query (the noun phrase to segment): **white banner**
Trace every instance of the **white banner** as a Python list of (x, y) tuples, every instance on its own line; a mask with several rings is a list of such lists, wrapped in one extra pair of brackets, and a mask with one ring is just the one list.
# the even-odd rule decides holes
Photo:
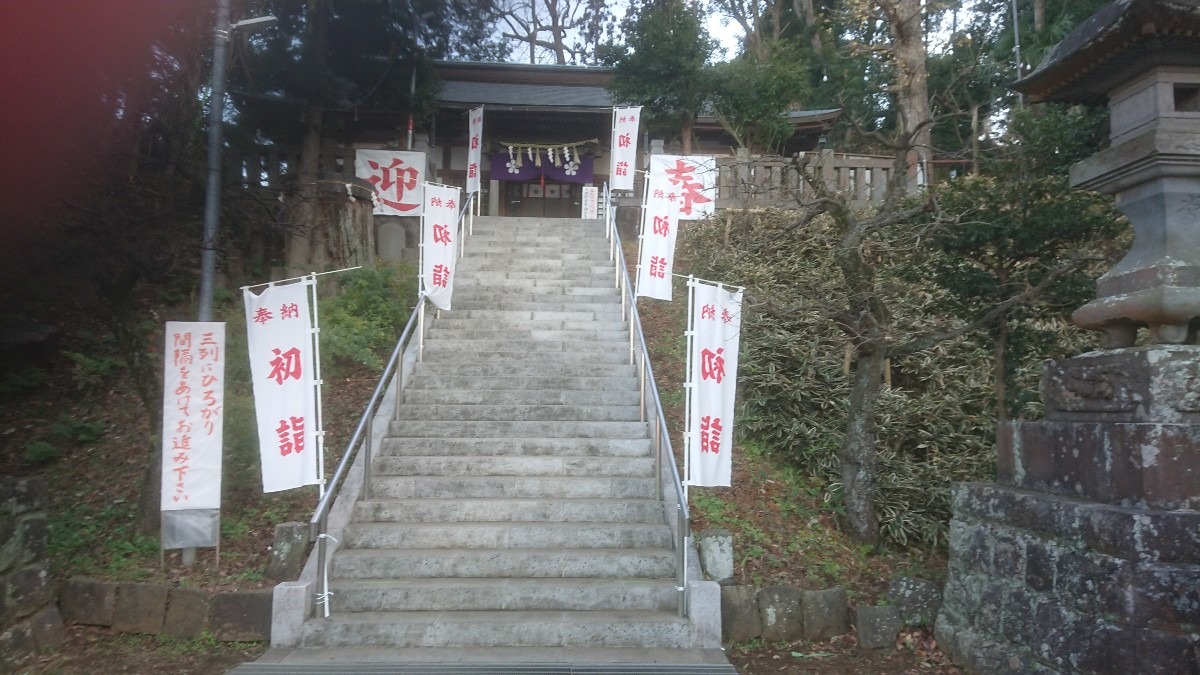
[(457, 227), (460, 192), (459, 188), (430, 183), (426, 183), (424, 190), (425, 199), (421, 249), (421, 288), (435, 306), (443, 310), (450, 310), (455, 269), (457, 257), (458, 237)]
[(611, 144), (611, 162), (609, 176), (610, 190), (633, 190), (637, 159), (636, 152), (641, 106), (637, 107), (614, 108)]
[(584, 219), (597, 219), (599, 216), (598, 206), (599, 188), (594, 186), (584, 186), (582, 189), (582, 200), (581, 217)]
[[(225, 341), (225, 324), (217, 322), (167, 322), (165, 329), (161, 510), (166, 511), (220, 508), (221, 483)], [(216, 545), (216, 541), (194, 545)]]
[(319, 424), (314, 380), (315, 364), (314, 334), (310, 304), (310, 291), (316, 280), (311, 276), (298, 283), (268, 287), (258, 296), (249, 289), (243, 290), (248, 338), (248, 345), (259, 439), (264, 493), (320, 483), (319, 461), (316, 434)]
[(483, 125), (483, 106), (469, 110), (469, 136), (466, 184), (466, 194), (480, 193), (480, 179), (482, 145), (481, 141)]
[(642, 218), (636, 295), (670, 301), (672, 297), (673, 260), (678, 226), (678, 210), (670, 198), (670, 186), (664, 176), (652, 174), (647, 176)]
[(421, 215), (422, 199), (422, 186), (425, 180), (426, 155), (421, 152), (382, 150), (357, 150), (355, 162), (355, 176), (371, 183), (375, 190), (375, 206), (372, 214), (383, 215), (416, 216)]
[(730, 291), (718, 286), (693, 280), (689, 284), (692, 294), (690, 323), (692, 331), (689, 381), (692, 385), (689, 399), (688, 422), (689, 432), (687, 483), (696, 486), (729, 486), (731, 482), (731, 458), (742, 300), (742, 290)]
[(713, 213), (717, 195), (716, 183), (718, 174), (715, 156), (655, 155), (651, 157), (650, 170), (651, 175), (664, 175), (668, 179), (679, 213), (679, 219), (699, 219)]

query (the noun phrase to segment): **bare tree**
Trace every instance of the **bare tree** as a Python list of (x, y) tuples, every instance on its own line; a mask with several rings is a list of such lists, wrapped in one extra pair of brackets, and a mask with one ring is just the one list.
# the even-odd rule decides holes
[(612, 16), (607, 0), (507, 0), (500, 12), (501, 35), (526, 52), (530, 64), (548, 61), (559, 65), (591, 63), (594, 59), (595, 49), (602, 35), (612, 24)]

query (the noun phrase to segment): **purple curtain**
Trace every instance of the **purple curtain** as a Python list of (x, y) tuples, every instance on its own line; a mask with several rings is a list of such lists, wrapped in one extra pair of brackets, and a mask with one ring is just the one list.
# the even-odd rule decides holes
[(535, 162), (523, 153), (521, 159), (523, 164), (518, 170), (507, 153), (495, 153), (491, 154), (490, 179), (495, 180), (526, 182), (539, 180), (543, 176), (548, 180), (559, 182), (588, 184), (593, 181), (593, 158), (587, 156), (577, 158), (573, 156), (570, 163), (564, 162), (559, 154), (559, 166), (552, 165), (545, 151), (541, 151), (541, 167), (535, 166)]

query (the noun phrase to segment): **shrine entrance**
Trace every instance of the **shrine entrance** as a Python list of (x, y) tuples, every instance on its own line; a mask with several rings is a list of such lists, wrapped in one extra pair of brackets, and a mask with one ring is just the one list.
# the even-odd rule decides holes
[(505, 207), (505, 214), (509, 216), (524, 217), (551, 217), (560, 218), (580, 216), (580, 199), (583, 185), (579, 184), (548, 181), (543, 185), (539, 182), (530, 182), (524, 183), (511, 181), (504, 183)]

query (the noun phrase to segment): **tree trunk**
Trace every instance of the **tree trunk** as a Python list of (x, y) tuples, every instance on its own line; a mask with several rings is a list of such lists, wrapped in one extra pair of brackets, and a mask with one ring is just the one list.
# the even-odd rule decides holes
[(823, 47), (815, 10), (813, 0), (793, 0), (793, 9), (794, 13), (803, 17), (809, 33), (810, 47), (812, 49), (814, 61), (820, 59)]
[(292, 196), (288, 211), (289, 230), (285, 247), (285, 264), (287, 277), (296, 276), (317, 270), (311, 269), (313, 250), (322, 248), (324, 244), (317, 206), (317, 183), (319, 175), (319, 165), (323, 112), (319, 106), (311, 105), (306, 108), (306, 125), (297, 174), (298, 189)]
[(682, 155), (690, 155), (692, 151), (692, 140), (693, 120), (690, 115), (685, 115), (681, 120), (680, 128)]
[(879, 538), (878, 523), (874, 507), (876, 467), (876, 410), (882, 387), (882, 376), (887, 353), (882, 343), (872, 340), (859, 344), (855, 351), (857, 359), (852, 375), (849, 418), (840, 454), (843, 502), (850, 537), (861, 544), (877, 545)]
[(1045, 26), (1045, 0), (1034, 0), (1034, 31), (1039, 34), (1042, 32)]
[(1007, 317), (1001, 319), (997, 328), (994, 349), (994, 375), (995, 381), (994, 385), (997, 421), (1003, 423), (1009, 419), (1009, 412), (1007, 406), (1007, 347), (1009, 339), (1009, 326)]
[(893, 51), (897, 68), (895, 93), (900, 132), (911, 150), (908, 161), (908, 188), (916, 187), (922, 179), (926, 182), (931, 181), (931, 111), (929, 101), (921, 0), (896, 0), (890, 3), (881, 3), (888, 20), (893, 39)]

